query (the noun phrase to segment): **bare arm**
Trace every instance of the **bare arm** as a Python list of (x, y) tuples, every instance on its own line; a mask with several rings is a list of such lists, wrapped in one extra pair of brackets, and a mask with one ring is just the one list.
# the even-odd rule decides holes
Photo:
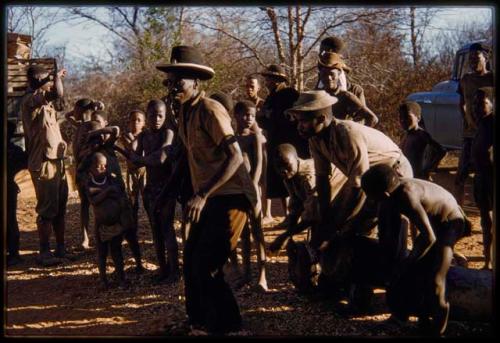
[(262, 134), (258, 131), (255, 136), (254, 145), (255, 150), (256, 154), (256, 163), (255, 167), (253, 171), (252, 180), (254, 184), (254, 185), (258, 186), (262, 174), (263, 154), (263, 145)]
[(76, 120), (74, 116), (74, 112), (72, 110), (71, 112), (67, 112), (65, 115), (65, 119), (73, 126), (75, 127), (79, 127), (81, 125), (82, 121), (80, 120)]
[(174, 137), (174, 133), (172, 129), (167, 129), (166, 135), (161, 147), (157, 150), (152, 152), (146, 156), (140, 156), (135, 164), (142, 166), (154, 167), (162, 165), (167, 159), (169, 154), (169, 150), (172, 144)]
[(195, 222), (199, 220), (203, 208), (206, 202), (207, 198), (229, 180), (243, 163), (243, 157), (239, 146), (234, 136), (227, 136), (222, 144), (226, 152), (227, 158), (221, 168), (203, 188), (199, 190), (187, 204), (187, 209), (188, 220)]
[(55, 100), (59, 98), (62, 98), (64, 94), (63, 87), (62, 79), (66, 76), (66, 69), (62, 69), (56, 73), (54, 79), (54, 89), (50, 92), (49, 92), (47, 96), (47, 100), (50, 101)]
[(420, 233), (415, 240), (413, 248), (407, 258), (409, 263), (419, 260), (427, 254), (436, 241), (436, 237), (431, 225), (427, 214), (421, 203), (420, 199), (418, 197), (418, 193), (414, 192), (406, 192), (402, 201), (403, 214), (405, 214), (415, 226)]

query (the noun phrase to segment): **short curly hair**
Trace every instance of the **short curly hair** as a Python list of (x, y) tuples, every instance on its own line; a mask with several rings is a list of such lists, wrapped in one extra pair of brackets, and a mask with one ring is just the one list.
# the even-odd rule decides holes
[(379, 195), (385, 192), (393, 189), (399, 182), (399, 177), (394, 168), (386, 164), (379, 164), (372, 167), (367, 171), (363, 175), (361, 179), (361, 186), (364, 191), (368, 196)]
[(399, 113), (401, 114), (405, 114), (411, 112), (419, 119), (421, 118), (421, 109), (420, 105), (416, 102), (411, 101), (407, 101), (400, 105), (399, 109)]

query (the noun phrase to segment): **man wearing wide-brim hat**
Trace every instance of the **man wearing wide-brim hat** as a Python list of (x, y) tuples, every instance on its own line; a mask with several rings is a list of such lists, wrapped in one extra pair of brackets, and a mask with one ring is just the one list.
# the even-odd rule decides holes
[(223, 267), (230, 253), (236, 246), (237, 241), (248, 217), (248, 213), (256, 203), (257, 196), (249, 176), (244, 167), (242, 153), (234, 135), (229, 114), (220, 103), (207, 97), (200, 87), (200, 81), (212, 78), (215, 74), (212, 68), (204, 64), (201, 54), (196, 48), (189, 46), (175, 46), (172, 51), (170, 63), (157, 66), (159, 70), (167, 73), (168, 79), (167, 85), (175, 101), (179, 102), (179, 137), (185, 147), (194, 194), (187, 204), (185, 215), (192, 225), (184, 248), (184, 273), (186, 309), (190, 324), (207, 328), (211, 332), (223, 333), (240, 329), (241, 319), (238, 306), (230, 287), (224, 280)]
[[(338, 100), (326, 92), (321, 90), (301, 93), (294, 106), (286, 112), (294, 116), (297, 121), (299, 133), (309, 139), (309, 146), (315, 163), (316, 177), (316, 185), (320, 204), (321, 228), (318, 236), (312, 237), (311, 244), (314, 248), (326, 248), (330, 240), (336, 232), (352, 230), (361, 234), (369, 233), (373, 227), (376, 216), (376, 206), (372, 203), (365, 201), (366, 197), (361, 188), (361, 176), (372, 166), (376, 164), (387, 164), (394, 168), (402, 177), (413, 177), (411, 165), (396, 144), (382, 132), (350, 120), (343, 120), (335, 118), (332, 114), (332, 107)], [(333, 190), (329, 178), (333, 171), (332, 164), (342, 172), (348, 179), (339, 190)], [(332, 202), (330, 195), (332, 191), (338, 192)]]
[[(342, 90), (346, 90), (356, 95), (365, 106), (366, 104), (365, 99), (364, 92), (363, 88), (359, 85), (353, 83), (347, 78), (347, 74), (348, 74), (353, 70), (345, 62), (342, 54), (345, 49), (345, 43), (340, 37), (336, 36), (328, 36), (321, 41), (320, 46), (318, 57), (322, 57), (326, 53), (334, 53), (338, 58), (342, 60), (342, 66), (341, 73), (339, 79), (340, 87)], [(318, 76), (318, 82), (316, 88), (321, 89), (323, 88), (320, 80)]]
[[(294, 88), (287, 86), (288, 78), (284, 68), (280, 65), (270, 64), (260, 74), (265, 78), (265, 84), (269, 91), (269, 95), (265, 100), (261, 110), (260, 118), (260, 122), (267, 135), (267, 139), (266, 150), (267, 156), (274, 156), (275, 149), (281, 144), (288, 143), (293, 145), (297, 150), (299, 157), (305, 159), (310, 157), (307, 141), (299, 135), (295, 124), (284, 113), (286, 109), (290, 108), (298, 97), (298, 93)], [(280, 198), (285, 212), (287, 211), (286, 199), (288, 194), (280, 176), (275, 169), (272, 161), (268, 166), (266, 173), (266, 195), (268, 199)]]
[[(50, 75), (48, 71), (41, 65), (33, 65), (28, 68), (27, 75), (29, 87), (21, 102), (21, 113), (28, 157), (28, 168), (34, 185), (37, 201), (36, 211), (37, 215), (37, 228), (40, 240), (40, 248), (37, 260), (42, 266), (49, 266), (63, 262), (57, 258), (67, 257), (64, 240), (66, 206), (68, 194), (68, 186), (65, 171), (64, 159), (66, 155), (67, 145), (62, 136), (57, 119), (57, 115), (53, 102), (63, 96), (63, 87), (62, 80), (66, 74), (66, 70), (62, 69), (54, 75)], [(50, 251), (50, 235), (53, 230), (56, 240), (55, 257)]]
[(322, 84), (321, 88), (328, 92), (329, 94), (338, 98), (338, 102), (332, 106), (332, 112), (335, 117), (341, 119), (349, 119), (374, 127), (378, 121), (377, 117), (366, 105), (364, 101), (363, 89), (357, 85), (350, 83), (350, 91), (341, 87), (341, 78), (344, 70), (350, 70), (345, 63), (339, 54), (331, 52), (325, 52), (319, 57), (318, 64), (319, 78)]

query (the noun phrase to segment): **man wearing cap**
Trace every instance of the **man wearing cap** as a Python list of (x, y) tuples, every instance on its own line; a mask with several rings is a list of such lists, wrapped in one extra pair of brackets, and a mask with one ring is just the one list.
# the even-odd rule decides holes
[(204, 92), (200, 90), (200, 81), (212, 78), (215, 74), (212, 68), (204, 65), (200, 52), (195, 48), (188, 46), (175, 46), (172, 51), (170, 63), (156, 66), (159, 70), (168, 73), (168, 89), (179, 104), (179, 136), (186, 149), (188, 163), (194, 194), (187, 204), (185, 216), (192, 224), (184, 250), (184, 277), (187, 314), (191, 325), (205, 327), (211, 332), (222, 333), (237, 330), (241, 327), (241, 317), (237, 303), (229, 286), (224, 280), (223, 267), (233, 249), (247, 220), (249, 211), (256, 203), (256, 194), (250, 177), (244, 167), (242, 154), (231, 126), (231, 119), (225, 108), (218, 102), (205, 96)]
[[(322, 90), (301, 93), (299, 98), (288, 112), (295, 117), (298, 123), (298, 131), (304, 137), (309, 138), (309, 145), (315, 165), (316, 175), (316, 182), (320, 207), (320, 213), (322, 225), (319, 235), (311, 238), (311, 245), (317, 248), (324, 242), (328, 241), (335, 234), (341, 231), (355, 230), (358, 234), (366, 234), (374, 227), (376, 215), (376, 206), (372, 203), (365, 201), (366, 197), (362, 191), (360, 183), (361, 177), (371, 166), (378, 164), (388, 164), (396, 170), (402, 177), (412, 177), (412, 167), (397, 145), (388, 137), (378, 130), (363, 125), (350, 120), (341, 120), (332, 116), (332, 107), (338, 100)], [(333, 173), (332, 164), (346, 176), (347, 180), (331, 203), (332, 188), (329, 179)], [(327, 247), (327, 242), (322, 248)]]
[[(361, 87), (351, 83), (351, 91), (342, 88), (341, 77), (344, 70), (349, 70), (339, 54), (332, 52), (325, 52), (320, 55), (318, 63), (319, 77), (322, 84), (322, 88), (332, 96), (336, 97), (338, 100), (332, 107), (333, 116), (340, 119), (350, 119), (364, 124), (371, 127), (375, 126), (378, 121), (377, 116), (365, 105), (363, 92)], [(363, 97), (362, 102), (356, 94)]]
[(463, 205), (464, 199), (464, 190), (465, 182), (470, 173), (471, 165), (471, 148), (473, 139), (477, 131), (477, 127), (474, 119), (473, 110), (473, 98), (478, 89), (484, 87), (494, 87), (493, 73), (487, 69), (488, 55), (490, 48), (486, 45), (482, 43), (471, 44), (469, 56), (469, 67), (471, 71), (464, 75), (460, 80), (458, 90), (460, 97), (460, 110), (463, 116), (463, 145), (461, 154), (459, 159), (458, 168), (455, 180), (456, 194), (457, 200), (460, 205)]
[[(294, 101), (298, 98), (298, 92), (294, 89), (287, 86), (288, 79), (283, 67), (279, 65), (269, 65), (261, 74), (265, 79), (266, 86), (269, 90), (269, 94), (262, 107), (262, 115), (261, 117), (262, 127), (267, 133), (267, 140), (266, 150), (267, 156), (274, 156), (276, 148), (281, 144), (288, 143), (295, 147), (300, 158), (306, 159), (310, 157), (307, 141), (299, 135), (295, 124), (290, 118), (285, 115), (285, 110), (293, 106)], [(275, 169), (273, 163), (269, 163), (266, 174), (267, 178), (266, 182), (267, 186), (266, 195), (268, 199), (281, 198), (283, 208), (286, 212), (287, 207), (286, 202), (288, 195), (287, 191), (281, 178)]]
[(64, 241), (65, 221), (65, 214), (68, 192), (67, 180), (65, 174), (64, 157), (68, 146), (62, 137), (57, 119), (57, 115), (52, 102), (63, 96), (63, 88), (62, 81), (67, 71), (63, 69), (56, 73), (53, 81), (47, 70), (42, 65), (31, 65), (27, 71), (27, 75), (29, 87), (21, 102), (22, 119), (28, 157), (28, 168), (34, 185), (37, 201), (36, 209), (37, 215), (37, 226), (40, 242), (40, 248), (38, 262), (45, 266), (57, 264), (61, 262), (51, 254), (49, 242), (51, 231), (54, 230), (56, 241), (55, 257), (64, 257), (66, 253)]

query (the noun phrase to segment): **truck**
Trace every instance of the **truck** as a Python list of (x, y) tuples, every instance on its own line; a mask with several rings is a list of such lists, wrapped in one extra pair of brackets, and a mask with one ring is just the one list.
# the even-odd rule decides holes
[(461, 150), (462, 146), (463, 132), (463, 118), (459, 106), (460, 98), (458, 92), (459, 81), (463, 75), (469, 71), (469, 54), (472, 44), (481, 42), (472, 42), (462, 46), (456, 53), (450, 80), (440, 82), (433, 86), (431, 91), (413, 93), (407, 96), (406, 100), (417, 102), (421, 107), (423, 121), (426, 129), (432, 136), (437, 141), (447, 150)]

